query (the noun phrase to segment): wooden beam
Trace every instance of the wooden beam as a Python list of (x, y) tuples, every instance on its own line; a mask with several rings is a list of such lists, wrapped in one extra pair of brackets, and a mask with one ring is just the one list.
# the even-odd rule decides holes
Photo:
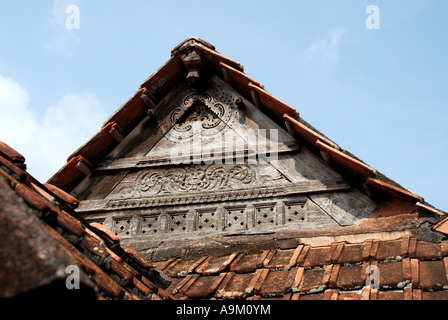
[(245, 106), (245, 105), (241, 97), (236, 97), (234, 101), (237, 106), (239, 109), (243, 109)]
[(344, 167), (346, 169), (364, 178), (371, 177), (377, 177), (378, 174), (376, 170), (356, 159), (326, 144), (319, 140), (316, 143), (317, 147), (328, 154), (333, 162)]
[(308, 127), (304, 124), (299, 121), (299, 120), (292, 117), (288, 114), (284, 114), (283, 117), (286, 123), (290, 124), (295, 130), (299, 137), (303, 138), (306, 141), (315, 145), (317, 142), (319, 140), (336, 149), (339, 150), (341, 149), (337, 144), (326, 138), (317, 132)]
[(264, 107), (280, 117), (284, 117), (285, 113), (295, 119), (299, 119), (299, 115), (296, 109), (295, 109), (279, 99), (275, 97), (262, 88), (258, 86), (253, 83), (249, 83), (248, 86), (250, 90), (255, 92), (259, 98), (260, 104), (264, 106)]
[(423, 203), (425, 199), (408, 191), (404, 189), (385, 182), (378, 179), (371, 178), (367, 178), (366, 185), (371, 188), (375, 189), (375, 190), (386, 194), (392, 197), (397, 197), (406, 199), (414, 202), (418, 202)]
[(417, 202), (416, 205), (417, 208), (423, 210), (427, 212), (434, 213), (442, 216), (446, 215), (445, 213), (437, 209), (430, 206), (424, 204), (420, 202)]

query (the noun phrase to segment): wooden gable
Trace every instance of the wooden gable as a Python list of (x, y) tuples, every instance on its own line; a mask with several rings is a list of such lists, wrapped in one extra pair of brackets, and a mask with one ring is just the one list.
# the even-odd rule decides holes
[(358, 225), (369, 217), (404, 213), (411, 214), (419, 210), (437, 215), (441, 212), (424, 203), (423, 199), (405, 190), (344, 150), (303, 121), (295, 110), (265, 91), (263, 85), (245, 75), (241, 65), (217, 53), (212, 46), (196, 38), (190, 38), (173, 50), (171, 59), (145, 82), (134, 96), (109, 119), (98, 134), (68, 158), (67, 164), (48, 182), (62, 188), (81, 201), (76, 211), (89, 221), (100, 223), (112, 230), (124, 243), (141, 251), (154, 247), (163, 242), (168, 251), (190, 242), (199, 247), (213, 237), (253, 237), (247, 242), (255, 245), (261, 235), (289, 232), (326, 230)]
[(120, 237), (159, 237), (163, 238), (194, 237), (202, 234), (223, 233), (251, 234), (283, 229), (317, 229), (326, 227), (356, 224), (359, 220), (370, 215), (377, 205), (364, 194), (352, 188), (344, 178), (276, 123), (219, 77), (213, 75), (201, 89), (189, 87), (187, 81), (178, 83), (167, 96), (155, 106), (152, 113), (143, 119), (127, 137), (121, 141), (95, 169), (93, 173), (75, 188), (73, 192), (81, 201), (78, 211), (92, 221), (105, 223)]

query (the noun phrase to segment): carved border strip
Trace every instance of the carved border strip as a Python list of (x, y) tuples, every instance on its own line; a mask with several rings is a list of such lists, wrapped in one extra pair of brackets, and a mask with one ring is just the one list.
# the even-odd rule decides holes
[(350, 185), (346, 182), (342, 180), (334, 180), (328, 181), (313, 180), (309, 181), (291, 183), (281, 186), (275, 186), (262, 188), (258, 187), (205, 193), (191, 193), (184, 195), (180, 194), (175, 196), (171, 195), (164, 196), (160, 195), (156, 196), (142, 198), (113, 200), (91, 200), (81, 201), (79, 207), (75, 210), (79, 213), (89, 213), (101, 211), (112, 211), (128, 209), (135, 209), (166, 206), (193, 204), (210, 203), (228, 201), (233, 201), (262, 198), (275, 197), (304, 194), (313, 194), (325, 192), (342, 191), (350, 189)]
[[(148, 212), (133, 211), (125, 216), (120, 215), (101, 218), (87, 218), (88, 221), (101, 223), (121, 237), (129, 237), (154, 236), (173, 237), (215, 233), (226, 234), (254, 232), (278, 230), (291, 225), (306, 227), (309, 223), (307, 218), (300, 220), (286, 220), (285, 215), (292, 203), (297, 206), (301, 206), (300, 213), (295, 212), (305, 217), (309, 215), (308, 198), (302, 196), (294, 200), (282, 200), (256, 203), (216, 204), (201, 208), (180, 209), (167, 210), (153, 209)], [(269, 219), (276, 219), (268, 223), (260, 223), (257, 208), (270, 208), (272, 212)], [(209, 225), (200, 220), (201, 216), (207, 212), (212, 214), (207, 218), (214, 219)]]

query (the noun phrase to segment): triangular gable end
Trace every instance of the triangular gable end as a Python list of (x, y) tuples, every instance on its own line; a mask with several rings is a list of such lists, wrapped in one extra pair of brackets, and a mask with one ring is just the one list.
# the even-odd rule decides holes
[(69, 191), (81, 201), (77, 212), (88, 220), (104, 224), (130, 246), (139, 249), (150, 247), (159, 241), (164, 241), (165, 253), (179, 246), (179, 240), (209, 237), (242, 236), (318, 230), (323, 234), (327, 230), (360, 224), (363, 219), (390, 213), (392, 207), (396, 213), (416, 213), (422, 211), (435, 215), (443, 213), (423, 203), (423, 199), (388, 181), (384, 181), (379, 173), (343, 150), (336, 144), (302, 121), (295, 110), (266, 92), (262, 85), (245, 75), (241, 66), (217, 53), (212, 46), (197, 38), (191, 38), (174, 49), (171, 59), (142, 85), (141, 89), (109, 119), (99, 133), (70, 157), (68, 163), (49, 182)]

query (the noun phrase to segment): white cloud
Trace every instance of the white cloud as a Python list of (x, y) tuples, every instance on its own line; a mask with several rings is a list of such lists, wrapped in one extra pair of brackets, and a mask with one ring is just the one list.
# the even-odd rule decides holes
[(78, 35), (77, 30), (68, 29), (66, 26), (66, 21), (71, 17), (65, 10), (70, 6), (78, 6), (78, 0), (53, 0), (53, 4), (48, 21), (50, 28), (50, 39), (44, 43), (44, 48), (52, 52), (60, 53), (70, 57), (73, 53), (73, 48), (80, 43), (81, 39)]
[(25, 156), (29, 172), (41, 182), (45, 182), (65, 164), (68, 156), (91, 138), (101, 127), (107, 115), (94, 95), (89, 93), (76, 94), (72, 93), (65, 94), (57, 103), (46, 108), (44, 114), (37, 114), (31, 107), (31, 99), (26, 89), (11, 78), (0, 76), (0, 139)]
[(334, 27), (329, 29), (325, 35), (314, 42), (307, 48), (300, 58), (303, 64), (310, 68), (315, 72), (319, 71), (325, 73), (331, 70), (332, 67), (338, 63), (340, 54), (341, 42), (343, 36), (346, 32), (346, 29), (339, 27)]

